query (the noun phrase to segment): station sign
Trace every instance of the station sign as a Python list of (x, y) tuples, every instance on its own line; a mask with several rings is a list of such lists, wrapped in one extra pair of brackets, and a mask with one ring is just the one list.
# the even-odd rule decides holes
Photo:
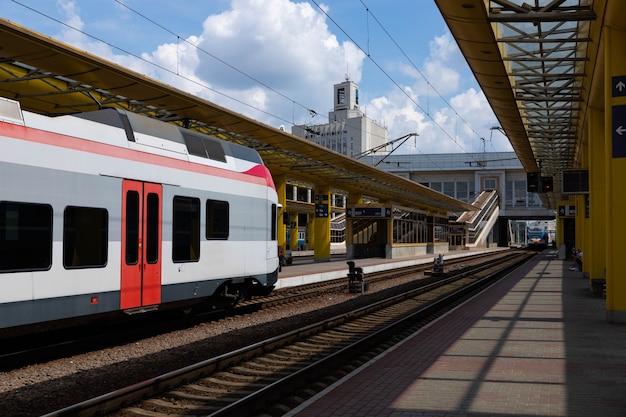
[(576, 206), (574, 205), (559, 205), (558, 208), (558, 213), (559, 217), (574, 217), (576, 214)]
[(626, 76), (616, 76), (612, 77), (612, 97), (615, 97), (626, 96)]
[(617, 105), (612, 107), (612, 158), (619, 158), (626, 157), (626, 105)]
[(585, 194), (589, 193), (589, 174), (588, 169), (564, 169), (562, 172), (562, 188), (561, 192), (564, 194)]
[(325, 203), (316, 203), (315, 206), (315, 217), (318, 218), (328, 218), (329, 216), (329, 204)]
[(347, 209), (347, 216), (354, 218), (368, 218), (366, 217), (391, 218), (391, 209), (386, 207), (354, 207)]

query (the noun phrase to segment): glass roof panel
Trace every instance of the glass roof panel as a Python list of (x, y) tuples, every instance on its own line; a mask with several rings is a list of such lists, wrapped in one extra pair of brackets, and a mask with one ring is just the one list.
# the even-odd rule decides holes
[(532, 148), (543, 175), (557, 175), (565, 168), (571, 168), (578, 134), (582, 88), (584, 66), (589, 34), (589, 21), (595, 19), (591, 7), (592, 0), (489, 0), (489, 20), (498, 27), (494, 32), (503, 48), (503, 59), (508, 65), (512, 89)]

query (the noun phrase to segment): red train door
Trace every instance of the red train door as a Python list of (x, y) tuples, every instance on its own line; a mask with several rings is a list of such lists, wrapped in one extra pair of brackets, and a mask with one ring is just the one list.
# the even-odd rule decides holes
[(122, 210), (121, 275), (121, 296), (120, 305), (121, 309), (133, 308), (158, 304), (161, 300), (161, 244), (162, 238), (161, 223), (162, 215), (161, 211), (162, 189), (161, 184), (146, 183), (137, 181), (123, 180)]

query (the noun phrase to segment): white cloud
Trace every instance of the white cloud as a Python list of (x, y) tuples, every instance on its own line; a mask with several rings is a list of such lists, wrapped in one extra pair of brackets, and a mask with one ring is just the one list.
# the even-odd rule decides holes
[[(309, 107), (324, 115), (332, 103), (332, 85), (343, 80), (348, 67), (353, 81), (359, 82), (365, 55), (350, 42), (340, 42), (328, 28), (325, 15), (306, 2), (293, 2), (286, 0), (232, 0), (229, 10), (208, 16), (204, 21), (202, 31), (177, 42), (158, 45), (154, 50), (144, 52), (138, 57), (117, 50), (108, 45), (70, 28), (63, 29), (59, 39), (130, 69), (213, 101), (226, 107), (271, 124), (302, 123)], [(58, 7), (63, 10), (65, 23), (82, 32), (84, 25), (77, 2), (71, 0), (58, 1)], [(102, 23), (109, 27), (111, 22), (103, 18)], [(123, 15), (127, 18), (128, 10), (122, 7)]]
[[(247, 103), (253, 103), (262, 110), (270, 112), (290, 121), (294, 115), (294, 100), (323, 114), (332, 102), (332, 85), (343, 80), (346, 67), (350, 67), (351, 79), (358, 83), (365, 55), (350, 43), (340, 43), (335, 35), (331, 33), (322, 14), (305, 2), (297, 3), (284, 0), (233, 0), (230, 9), (219, 14), (210, 16), (205, 20), (202, 33), (199, 37), (199, 60), (196, 75), (217, 89)], [(296, 119), (302, 117), (304, 110), (300, 108)], [(212, 97), (219, 102), (224, 102), (224, 98)], [(236, 103), (224, 103), (231, 106), (239, 107)], [(229, 65), (235, 66), (238, 70), (233, 70)], [(261, 84), (270, 88), (260, 88)], [(249, 109), (244, 112), (250, 114)]]
[[(473, 80), (463, 80), (459, 65), (467, 66), (451, 34), (447, 33), (436, 37), (430, 42), (429, 55), (424, 61), (422, 68), (417, 69), (408, 63), (396, 64), (395, 68), (397, 77), (408, 76), (409, 83), (401, 92), (396, 86), (384, 96), (375, 98), (369, 103), (364, 104), (368, 110), (368, 116), (378, 120), (383, 120), (388, 128), (390, 140), (412, 132), (417, 132), (419, 136), (415, 142), (408, 142), (396, 151), (399, 153), (453, 153), (482, 151), (482, 137), (491, 136), (489, 128), (498, 123), (483, 93), (475, 89)], [(511, 150), (507, 138), (496, 135), (488, 150)]]
[[(285, 0), (232, 0), (229, 9), (207, 17), (198, 32), (174, 43), (164, 43), (138, 57), (122, 52), (72, 29), (63, 29), (59, 39), (116, 63), (272, 125), (310, 122), (309, 108), (324, 116), (332, 107), (332, 85), (343, 80), (346, 72), (350, 71), (350, 80), (360, 83), (366, 56), (358, 47), (350, 42), (340, 42), (328, 27), (326, 16), (308, 3)], [(367, 102), (368, 94), (362, 94), (361, 107), (369, 117), (389, 128), (389, 140), (417, 131), (419, 137), (406, 143), (397, 153), (423, 153), (477, 151), (480, 136), (489, 135), (489, 128), (497, 122), (483, 94), (470, 86), (463, 78), (459, 69), (466, 64), (452, 36), (447, 33), (430, 40), (429, 55), (418, 70), (406, 62), (381, 62), (398, 84), (403, 85), (403, 90), (392, 84), (388, 92)], [(74, 0), (58, 1), (68, 25), (80, 30), (85, 26), (80, 16), (80, 10)], [(510, 150), (507, 139), (500, 134), (493, 136), (492, 150)], [(103, 19), (102, 24), (108, 27), (115, 23)], [(124, 20), (132, 18), (124, 8)], [(314, 123), (324, 123), (326, 118), (320, 117)], [(332, 12), (325, 4), (323, 9)]]
[(458, 91), (461, 81), (461, 75), (457, 69), (461, 65), (465, 66), (466, 64), (454, 40), (449, 32), (444, 35), (435, 37), (429, 44), (430, 55), (426, 60), (424, 64), (424, 73), (426, 77), (439, 93), (444, 95)]

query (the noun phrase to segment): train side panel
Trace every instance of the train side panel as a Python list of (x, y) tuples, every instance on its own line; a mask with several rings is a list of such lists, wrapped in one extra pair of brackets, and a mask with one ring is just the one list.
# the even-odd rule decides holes
[[(9, 251), (6, 244), (11, 237), (4, 236), (0, 265), (0, 327), (5, 327), (71, 317), (104, 313), (119, 309), (119, 185), (120, 179), (73, 174), (69, 172), (32, 167), (4, 162), (0, 162), (0, 176), (6, 180), (1, 187), (0, 200), (0, 211), (5, 230), (11, 230), (10, 221), (19, 222), (34, 208), (50, 213), (49, 226), (42, 225), (43, 219), (39, 219), (38, 224), (41, 228), (50, 228), (50, 242), (41, 242), (27, 249), (30, 259), (15, 259), (16, 252)], [(79, 230), (70, 224), (73, 214), (87, 208), (92, 216), (100, 216), (107, 224), (106, 230), (97, 231), (104, 238), (95, 240), (85, 232), (68, 237), (66, 233), (64, 245), (64, 229)], [(22, 231), (14, 230), (15, 238), (27, 227), (22, 227)], [(94, 260), (93, 253), (106, 254)], [(80, 259), (81, 254), (92, 259)], [(106, 245), (95, 249), (93, 245)], [(49, 249), (44, 249), (43, 245), (49, 245)]]
[[(0, 122), (0, 201), (0, 226), (6, 235), (0, 241), (0, 328), (119, 311), (121, 292), (121, 266), (126, 256), (123, 252), (122, 231), (125, 219), (122, 209), (123, 183), (127, 179), (142, 184), (160, 184), (159, 210), (162, 216), (160, 227), (160, 305), (214, 296), (217, 290), (229, 296), (228, 288), (248, 291), (269, 292), (277, 279), (278, 262), (275, 231), (277, 196), (268, 173), (259, 174), (259, 163), (244, 154), (255, 151), (238, 148), (232, 152), (226, 147), (226, 156), (220, 161), (200, 160), (193, 164), (193, 155), (187, 155), (185, 145), (146, 135), (137, 135), (138, 141), (132, 141), (118, 128), (65, 116), (53, 119), (27, 113), (26, 121), (34, 125), (47, 131)], [(186, 229), (186, 207), (190, 204), (198, 210), (192, 229)], [(229, 228), (225, 231), (219, 222), (212, 216), (212, 212), (227, 213)], [(197, 241), (191, 249), (187, 243), (191, 234)], [(66, 135), (85, 135), (89, 140)], [(254, 176), (241, 170), (256, 171)]]

